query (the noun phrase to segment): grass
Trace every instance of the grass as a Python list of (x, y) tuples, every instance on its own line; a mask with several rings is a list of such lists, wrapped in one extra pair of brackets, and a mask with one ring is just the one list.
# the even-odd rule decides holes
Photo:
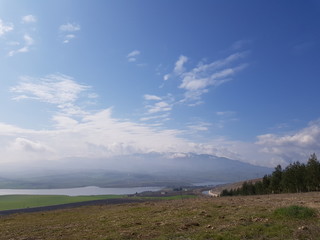
[[(201, 198), (179, 199), (175, 200), (114, 205), (87, 206), (78, 208), (35, 213), (19, 214), (0, 217), (0, 239), (40, 239), (49, 240), (58, 239), (67, 240), (86, 239), (109, 240), (135, 239), (166, 240), (241, 240), (245, 239), (260, 240), (294, 239), (299, 240), (307, 239), (312, 240), (318, 240), (320, 235), (320, 222), (317, 214), (320, 209), (320, 193), (306, 193), (302, 194), (289, 194), (257, 196), (248, 196), (213, 198)], [(303, 218), (280, 216), (274, 213), (283, 208), (292, 209), (292, 205), (309, 208), (316, 214), (310, 217)]]
[(144, 199), (149, 200), (147, 199), (154, 200), (181, 200), (193, 198), (197, 198), (197, 196), (195, 195), (177, 195), (173, 196), (169, 196), (153, 197), (136, 197), (140, 199)]
[[(7, 195), (3, 196), (0, 196), (0, 211), (5, 210), (17, 209), (26, 208), (39, 207), (55, 205), (71, 203), (88, 201), (97, 200), (117, 198), (125, 198), (125, 195), (105, 195), (83, 196), (77, 196), (55, 195)], [(150, 197), (134, 197), (136, 198), (150, 200), (168, 200), (185, 199), (197, 197), (194, 195), (178, 195), (176, 196)]]
[(276, 209), (274, 212), (275, 215), (281, 217), (291, 218), (304, 219), (313, 218), (316, 216), (316, 212), (315, 209), (314, 209), (307, 207), (292, 205), (293, 206), (284, 207)]
[(18, 209), (25, 208), (38, 207), (54, 205), (62, 204), (79, 202), (95, 200), (115, 198), (121, 198), (124, 196), (118, 195), (107, 195), (85, 196), (76, 196), (54, 195), (6, 195), (4, 196), (0, 196), (0, 211), (3, 210)]

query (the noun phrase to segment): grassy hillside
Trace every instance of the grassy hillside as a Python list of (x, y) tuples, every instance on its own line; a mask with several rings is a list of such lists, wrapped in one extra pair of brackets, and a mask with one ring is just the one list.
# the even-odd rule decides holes
[(256, 196), (213, 198), (202, 198), (140, 203), (135, 203), (119, 205), (112, 205), (90, 206), (73, 209), (14, 215), (0, 217), (0, 239), (99, 239), (103, 240), (116, 239), (167, 239), (188, 240), (192, 239), (207, 240), (212, 239), (229, 240), (252, 239), (258, 240), (267, 239), (319, 239), (320, 233), (320, 224), (318, 214), (320, 207), (320, 193), (305, 193), (301, 194), (291, 194)]

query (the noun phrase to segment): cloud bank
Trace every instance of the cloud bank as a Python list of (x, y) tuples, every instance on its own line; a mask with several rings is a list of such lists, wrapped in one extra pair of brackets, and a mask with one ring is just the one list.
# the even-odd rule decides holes
[[(39, 130), (23, 128), (5, 123), (0, 123), (0, 149), (2, 156), (0, 162), (2, 167), (12, 164), (30, 163), (39, 164), (45, 161), (59, 162), (63, 160), (63, 164), (68, 164), (68, 159), (85, 159), (95, 165), (95, 159), (104, 159), (107, 165), (109, 159), (114, 156), (131, 154), (156, 152), (165, 153), (169, 152), (181, 154), (191, 152), (201, 154), (211, 154), (236, 159), (255, 164), (272, 167), (279, 163), (284, 165), (296, 160), (303, 161), (312, 153), (320, 150), (320, 121), (313, 121), (306, 127), (290, 134), (278, 135), (271, 133), (257, 136), (257, 142), (247, 142), (235, 141), (220, 137), (212, 136), (200, 142), (189, 139), (188, 135), (207, 131), (211, 124), (200, 120), (196, 123), (186, 123), (185, 129), (170, 128), (155, 124), (147, 121), (163, 121), (170, 118), (170, 112), (177, 102), (174, 97), (169, 94), (165, 96), (146, 94), (142, 97), (147, 103), (146, 107), (147, 115), (141, 118), (139, 122), (121, 119), (113, 117), (113, 107), (101, 109), (87, 109), (80, 103), (97, 96), (89, 85), (79, 83), (72, 77), (61, 74), (52, 74), (38, 78), (27, 76), (21, 77), (19, 82), (10, 89), (14, 100), (21, 105), (25, 100), (42, 102), (57, 107), (51, 117), (52, 125), (46, 129)], [(182, 69), (183, 64), (178, 65), (182, 83), (186, 76), (191, 73), (196, 75), (201, 72), (220, 67), (233, 58), (241, 57), (240, 56), (232, 56), (219, 62), (198, 66), (189, 71)], [(219, 80), (211, 77), (221, 74), (222, 77), (229, 74), (223, 69), (206, 76), (214, 81)], [(221, 117), (232, 117), (235, 113), (231, 111), (215, 113)], [(194, 91), (193, 87), (187, 91)], [(204, 88), (211, 86), (207, 84)]]
[(310, 122), (308, 126), (293, 133), (284, 135), (266, 134), (258, 136), (257, 144), (263, 147), (262, 151), (270, 154), (275, 155), (287, 162), (300, 161), (308, 156), (312, 153), (319, 152), (320, 148), (320, 120)]

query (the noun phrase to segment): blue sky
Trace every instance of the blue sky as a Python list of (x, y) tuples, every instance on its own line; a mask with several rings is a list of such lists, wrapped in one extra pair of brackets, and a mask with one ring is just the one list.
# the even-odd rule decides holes
[(68, 161), (63, 159), (82, 157), (87, 159), (108, 158), (116, 155), (151, 152), (186, 152), (205, 153), (232, 158), (259, 165), (272, 166), (297, 160), (304, 161), (312, 152), (319, 153), (320, 147), (319, 77), (320, 73), (320, 1), (185, 1), (180, 0), (150, 1), (96, 1), (56, 0), (36, 1), (0, 0), (0, 149), (2, 166), (23, 163), (36, 164), (40, 161)]

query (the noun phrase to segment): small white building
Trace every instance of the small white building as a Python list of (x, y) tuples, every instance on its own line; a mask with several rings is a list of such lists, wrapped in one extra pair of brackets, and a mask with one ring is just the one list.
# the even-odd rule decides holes
[(216, 192), (211, 190), (209, 190), (209, 196), (214, 197), (220, 197), (220, 192)]

